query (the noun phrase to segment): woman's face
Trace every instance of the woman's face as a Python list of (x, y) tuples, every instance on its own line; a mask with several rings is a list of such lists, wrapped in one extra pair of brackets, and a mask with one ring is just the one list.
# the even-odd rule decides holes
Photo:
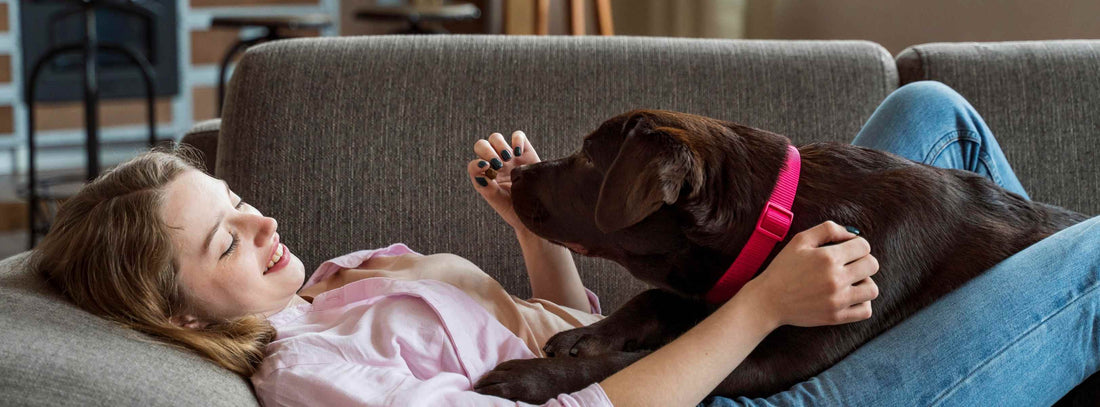
[[(226, 183), (195, 169), (181, 174), (166, 186), (166, 200), (161, 209), (161, 215), (171, 229), (172, 239), (180, 268), (178, 279), (197, 309), (198, 315), (190, 316), (200, 321), (211, 319), (229, 319), (250, 315), (269, 316), (283, 309), (295, 296), (304, 279), (304, 267), (300, 260), (289, 252), (276, 232), (277, 224), (274, 218), (266, 217), (229, 190)], [(289, 258), (269, 270), (268, 266), (279, 246), (283, 246), (283, 256)]]

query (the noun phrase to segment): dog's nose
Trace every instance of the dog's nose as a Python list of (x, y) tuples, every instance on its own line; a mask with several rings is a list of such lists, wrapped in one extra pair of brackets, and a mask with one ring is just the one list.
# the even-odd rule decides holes
[(511, 175), (512, 187), (511, 192), (513, 207), (519, 217), (525, 221), (542, 221), (548, 214), (539, 197), (541, 188), (537, 184), (531, 184), (527, 182), (523, 181), (525, 176), (534, 180), (538, 180), (538, 177), (531, 178), (531, 176), (525, 175), (532, 171), (526, 166), (520, 166), (512, 169)]
[(521, 165), (513, 168), (510, 175), (512, 183), (518, 182), (522, 177), (526, 167)]

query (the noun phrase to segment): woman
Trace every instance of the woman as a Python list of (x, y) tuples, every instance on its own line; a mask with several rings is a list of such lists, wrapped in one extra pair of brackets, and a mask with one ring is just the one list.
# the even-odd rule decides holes
[[(100, 315), (189, 348), (242, 375), (253, 375), (259, 397), (269, 404), (285, 402), (318, 403), (364, 403), (483, 404), (504, 402), (465, 390), (499, 361), (535, 354), (539, 321), (566, 319), (592, 309), (567, 252), (518, 230), (535, 294), (566, 305), (557, 313), (538, 312), (535, 318), (502, 318), (512, 307), (549, 308), (549, 303), (492, 300), (501, 296), (476, 267), (453, 256), (420, 256), (392, 246), (381, 252), (344, 256), (350, 263), (321, 268), (302, 295), (315, 294), (312, 305), (295, 294), (305, 274), (301, 264), (278, 239), (276, 222), (243, 203), (222, 183), (167, 155), (154, 153), (140, 157), (105, 174), (66, 203), (51, 232), (35, 252), (36, 264), (79, 305)], [(865, 241), (829, 222), (798, 234), (759, 277), (702, 323), (672, 343), (604, 381), (547, 403), (581, 405), (686, 405), (700, 401), (770, 331), (783, 324), (807, 326), (855, 321), (870, 316), (869, 300), (878, 295), (869, 276), (877, 270)], [(332, 346), (342, 336), (361, 334), (354, 322), (364, 320), (390, 334), (367, 360), (395, 363), (387, 366), (340, 365), (313, 357), (338, 354), (353, 361), (365, 348)], [(478, 159), (470, 165), (471, 181), (505, 220), (515, 226), (503, 184), (479, 181)], [(512, 138), (522, 160), (538, 160), (532, 147), (522, 135)], [(475, 148), (481, 158), (504, 160), (483, 146), (501, 143), (496, 135)], [(259, 372), (255, 369), (275, 333), (264, 319), (281, 328)], [(447, 270), (457, 270), (458, 277), (442, 284), (422, 277), (448, 280)], [(367, 377), (375, 382), (344, 381), (348, 378)], [(408, 324), (417, 327), (413, 332), (397, 331)], [(524, 322), (532, 334), (521, 337)], [(327, 283), (324, 292), (308, 292)], [(355, 278), (394, 275), (399, 278)], [(997, 146), (984, 143), (981, 152)], [(397, 393), (377, 393), (380, 387)]]
[[(80, 306), (102, 316), (192, 349), (232, 371), (251, 376), (263, 404), (476, 405), (515, 403), (469, 391), (471, 384), (501, 361), (531, 356), (550, 333), (542, 325), (565, 327), (571, 315), (584, 319), (583, 311), (543, 311), (554, 304), (510, 300), (500, 287), (472, 264), (454, 255), (419, 256), (401, 245), (355, 253), (325, 263), (298, 296), (305, 270), (277, 233), (277, 223), (232, 194), (226, 183), (208, 176), (176, 156), (153, 151), (110, 170), (65, 203), (52, 229), (34, 253), (36, 265)], [(653, 384), (648, 398), (674, 396), (660, 405), (697, 403), (771, 330), (782, 324), (812, 325), (853, 321), (870, 317), (870, 301), (877, 293), (868, 276), (876, 270), (866, 242), (831, 222), (800, 235), (774, 263), (777, 270), (758, 279), (714, 318), (676, 343), (602, 383), (547, 403), (551, 405), (631, 405), (639, 384), (656, 379), (652, 373), (680, 363), (683, 377), (700, 376), (693, 387)], [(532, 266), (532, 281), (571, 281), (577, 284), (533, 285), (536, 293), (567, 303), (569, 294), (586, 297), (568, 253), (562, 248), (523, 237), (528, 264), (555, 264), (555, 268)], [(541, 334), (534, 341), (505, 327), (505, 322)], [(844, 241), (836, 246), (816, 248), (827, 241)], [(586, 298), (574, 306), (589, 311)], [(536, 156), (529, 142), (523, 155)], [(840, 287), (825, 283), (844, 278)]]
[[(203, 173), (178, 156), (151, 151), (105, 173), (64, 204), (50, 233), (35, 251), (33, 263), (80, 306), (96, 314), (191, 349), (225, 367), (253, 379), (258, 396), (265, 404), (478, 405), (515, 403), (470, 391), (471, 385), (500, 362), (519, 357), (533, 357), (546, 338), (561, 329), (593, 321), (592, 308), (568, 252), (517, 228), (525, 252), (535, 294), (564, 303), (514, 300), (474, 265), (454, 255), (421, 256), (398, 244), (384, 249), (353, 253), (323, 264), (300, 294), (305, 269), (277, 233), (277, 223), (240, 199), (225, 183)], [(830, 222), (799, 235), (773, 263), (776, 270), (756, 280), (707, 323), (637, 365), (584, 390), (548, 401), (549, 405), (632, 405), (637, 397), (666, 406), (697, 403), (770, 331), (782, 324), (813, 325), (854, 321), (870, 317), (870, 302), (878, 293), (869, 276), (877, 270), (866, 241)], [(698, 376), (691, 386), (674, 386), (654, 373), (678, 365), (682, 377)], [(534, 148), (526, 141), (520, 159), (538, 159)], [(505, 219), (516, 219), (509, 204), (501, 211)], [(820, 249), (825, 242), (842, 242)]]

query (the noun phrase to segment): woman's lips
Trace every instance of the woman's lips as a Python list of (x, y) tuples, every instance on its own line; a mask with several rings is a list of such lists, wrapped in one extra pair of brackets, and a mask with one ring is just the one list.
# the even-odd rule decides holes
[(290, 253), (288, 248), (280, 243), (282, 246), (283, 252), (282, 256), (279, 261), (275, 263), (272, 267), (266, 270), (263, 274), (271, 273), (282, 269), (289, 263)]
[(272, 250), (267, 258), (269, 259), (274, 256), (279, 246), (280, 242), (280, 237), (278, 233), (274, 234), (273, 242), (274, 244)]

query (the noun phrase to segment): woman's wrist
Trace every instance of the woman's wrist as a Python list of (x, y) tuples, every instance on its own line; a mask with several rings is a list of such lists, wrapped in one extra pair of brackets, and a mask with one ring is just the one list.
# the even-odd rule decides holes
[[(759, 324), (769, 332), (783, 325), (783, 320), (776, 309), (773, 303), (767, 300), (775, 296), (767, 293), (763, 286), (760, 285), (760, 280), (756, 279), (752, 279), (739, 290), (736, 295), (720, 307), (721, 308), (740, 306), (755, 310), (754, 315), (759, 318)], [(739, 304), (734, 306), (734, 298)]]
[[(761, 303), (761, 290), (753, 288), (741, 291), (704, 320), (672, 342), (600, 382), (601, 386), (615, 406), (650, 405), (695, 405), (701, 401), (729, 375), (760, 342), (778, 326), (774, 317), (760, 313), (755, 307)], [(667, 380), (673, 376), (678, 380)]]
[(568, 249), (558, 245), (554, 244), (531, 231), (525, 228), (514, 228), (514, 230), (517, 240), (525, 251), (525, 256), (528, 250), (534, 250), (538, 251), (538, 255), (543, 256), (551, 254), (559, 255), (563, 254), (568, 255)]
[(585, 311), (590, 309), (589, 301), (578, 273), (571, 254), (566, 248), (556, 245), (526, 229), (517, 229), (515, 231), (523, 253), (533, 297), (552, 301), (557, 304)]
[(531, 240), (536, 238), (541, 239), (527, 228), (521, 225), (520, 227), (513, 227), (516, 238), (522, 242)]

